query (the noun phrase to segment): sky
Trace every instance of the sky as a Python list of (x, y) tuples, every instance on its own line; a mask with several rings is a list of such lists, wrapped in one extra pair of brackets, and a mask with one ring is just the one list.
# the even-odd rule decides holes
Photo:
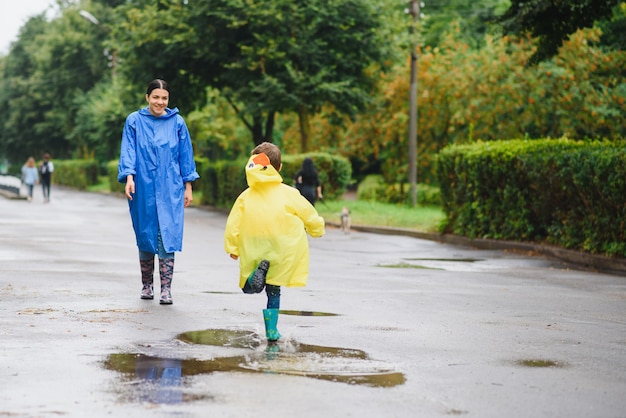
[(30, 16), (38, 14), (44, 11), (50, 6), (55, 4), (55, 0), (12, 0), (10, 6), (5, 5), (0, 16), (0, 55), (7, 55), (11, 43), (16, 40), (20, 29), (23, 26)]

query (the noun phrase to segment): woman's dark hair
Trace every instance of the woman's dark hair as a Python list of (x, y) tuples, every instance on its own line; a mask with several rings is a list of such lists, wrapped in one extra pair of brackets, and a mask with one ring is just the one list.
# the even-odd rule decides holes
[(161, 79), (156, 79), (151, 81), (148, 85), (146, 93), (148, 95), (150, 95), (153, 90), (158, 89), (163, 89), (167, 91), (167, 92), (171, 94), (169, 86), (167, 82)]
[(301, 170), (304, 175), (312, 175), (317, 174), (317, 172), (314, 166), (313, 162), (311, 158), (307, 157), (303, 161)]

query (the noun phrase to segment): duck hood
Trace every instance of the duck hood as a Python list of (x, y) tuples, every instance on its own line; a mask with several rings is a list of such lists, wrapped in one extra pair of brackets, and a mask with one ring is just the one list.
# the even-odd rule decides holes
[(278, 172), (271, 164), (269, 159), (266, 154), (262, 153), (260, 154), (256, 154), (250, 157), (246, 166), (245, 170), (248, 186), (252, 188), (259, 187), (264, 184), (272, 183), (274, 184), (283, 182), (282, 176)]

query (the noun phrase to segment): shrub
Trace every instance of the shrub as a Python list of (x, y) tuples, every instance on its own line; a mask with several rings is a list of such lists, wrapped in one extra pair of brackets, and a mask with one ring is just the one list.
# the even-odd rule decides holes
[(623, 198), (626, 194), (626, 143), (606, 141), (574, 141), (563, 138), (559, 139), (496, 141), (447, 146), (438, 156), (438, 173), (446, 222), (445, 231), (471, 237), (529, 241), (542, 241), (569, 248), (610, 255), (626, 256), (626, 206)]

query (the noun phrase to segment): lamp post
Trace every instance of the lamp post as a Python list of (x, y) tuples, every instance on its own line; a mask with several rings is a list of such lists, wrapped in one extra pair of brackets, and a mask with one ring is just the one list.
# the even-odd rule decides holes
[[(89, 12), (84, 10), (80, 10), (79, 15), (87, 20), (97, 26), (108, 34), (110, 34), (110, 29), (106, 26), (101, 23), (94, 15)], [(115, 78), (116, 73), (117, 59), (117, 55), (114, 49), (109, 56), (108, 51), (109, 50), (105, 49), (105, 54), (111, 61), (110, 65), (112, 72), (112, 78)]]
[(417, 103), (417, 59), (416, 44), (413, 40), (416, 23), (419, 19), (420, 7), (418, 0), (410, 0), (408, 13), (412, 15), (413, 20), (410, 27), (411, 41), (411, 61), (410, 84), (409, 135), (409, 176), (411, 203), (414, 208), (417, 204), (417, 118), (418, 114)]

